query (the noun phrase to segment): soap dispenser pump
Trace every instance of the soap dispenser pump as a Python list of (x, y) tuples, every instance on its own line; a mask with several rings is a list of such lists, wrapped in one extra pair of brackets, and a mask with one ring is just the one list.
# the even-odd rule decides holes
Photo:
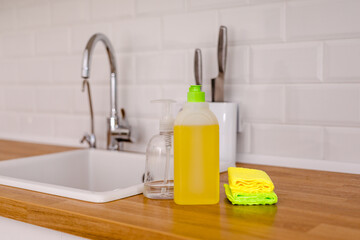
[(146, 160), (144, 184), (144, 194), (147, 198), (156, 199), (173, 199), (173, 157), (172, 152), (173, 130), (174, 120), (171, 107), (175, 100), (163, 99), (161, 100), (153, 100), (152, 103), (158, 103), (162, 104), (162, 114), (159, 123), (159, 133), (151, 138), (148, 144), (146, 152)]

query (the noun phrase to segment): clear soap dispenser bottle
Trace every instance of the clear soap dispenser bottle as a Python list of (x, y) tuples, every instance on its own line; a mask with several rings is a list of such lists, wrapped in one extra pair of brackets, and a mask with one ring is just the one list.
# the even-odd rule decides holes
[(173, 189), (174, 185), (173, 180), (173, 160), (172, 147), (174, 118), (173, 118), (171, 106), (176, 101), (165, 99), (161, 100), (153, 100), (152, 103), (158, 103), (162, 104), (162, 114), (159, 126), (160, 133), (152, 137), (149, 142), (147, 147), (146, 154), (145, 179), (144, 180), (144, 194), (147, 198), (156, 199), (173, 199)]

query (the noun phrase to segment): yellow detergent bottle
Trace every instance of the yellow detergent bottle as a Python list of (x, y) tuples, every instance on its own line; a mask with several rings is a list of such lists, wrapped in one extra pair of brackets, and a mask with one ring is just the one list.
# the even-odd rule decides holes
[(183, 205), (214, 204), (219, 203), (219, 125), (216, 117), (209, 109), (209, 104), (205, 102), (205, 93), (201, 91), (201, 85), (191, 85), (187, 97), (188, 101), (184, 105), (182, 111), (179, 112), (174, 123), (174, 199), (175, 203)]

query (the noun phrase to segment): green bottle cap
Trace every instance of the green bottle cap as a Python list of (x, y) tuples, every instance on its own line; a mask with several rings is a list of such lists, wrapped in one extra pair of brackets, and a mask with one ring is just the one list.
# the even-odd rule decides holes
[(187, 101), (190, 102), (205, 102), (205, 92), (202, 92), (201, 89), (201, 85), (191, 85), (187, 94)]

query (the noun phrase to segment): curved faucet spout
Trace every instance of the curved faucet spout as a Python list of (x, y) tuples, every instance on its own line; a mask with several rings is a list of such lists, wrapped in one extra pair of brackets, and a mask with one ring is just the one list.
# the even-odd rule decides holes
[(110, 113), (110, 118), (118, 118), (117, 109), (117, 80), (116, 73), (117, 73), (115, 57), (115, 52), (110, 41), (104, 34), (100, 33), (96, 33), (88, 40), (87, 44), (83, 53), (82, 70), (81, 72), (82, 78), (86, 79), (90, 77), (90, 70), (91, 60), (93, 52), (95, 46), (98, 41), (102, 41), (104, 43), (107, 53), (109, 59), (110, 69), (111, 74), (110, 75), (110, 104), (111, 108)]

